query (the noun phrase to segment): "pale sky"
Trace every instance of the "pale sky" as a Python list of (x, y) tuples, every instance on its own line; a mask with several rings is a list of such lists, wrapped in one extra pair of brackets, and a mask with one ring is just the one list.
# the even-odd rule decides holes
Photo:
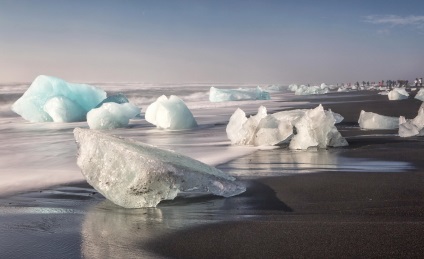
[(360, 0), (344, 1), (340, 0), (250, 1), (213, 0), (209, 1), (159, 0), (92, 1), (76, 0), (0, 0), (0, 82), (18, 82), (31, 81), (39, 74), (51, 75), (75, 82), (215, 83), (255, 83), (278, 84), (301, 83), (327, 83), (407, 79), (412, 81), (416, 77), (424, 77), (424, 1), (398, 0)]

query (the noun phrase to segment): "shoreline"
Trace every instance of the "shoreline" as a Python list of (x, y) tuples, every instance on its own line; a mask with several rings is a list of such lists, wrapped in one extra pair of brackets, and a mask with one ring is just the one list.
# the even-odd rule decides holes
[[(245, 193), (227, 199), (209, 195), (194, 197), (190, 196), (160, 203), (157, 208), (125, 209), (112, 204), (85, 182), (73, 183), (0, 198), (0, 250), (5, 258), (60, 258), (104, 258), (108, 257), (135, 258), (268, 258), (295, 257), (424, 257), (424, 249), (421, 243), (424, 233), (424, 163), (422, 156), (424, 141), (423, 137), (399, 138), (396, 130), (374, 131), (361, 130), (355, 124), (361, 109), (378, 113), (384, 110), (393, 111), (408, 118), (415, 117), (421, 102), (409, 99), (388, 104), (387, 96), (381, 96), (376, 93), (367, 94), (335, 93), (329, 96), (296, 97), (296, 101), (308, 100), (304, 108), (314, 108), (321, 102), (325, 109), (331, 109), (346, 118), (337, 128), (348, 140), (349, 146), (345, 148), (300, 152), (281, 149), (260, 150), (217, 167), (232, 174), (238, 171), (251, 173), (253, 177), (240, 177), (249, 186)], [(361, 171), (351, 171), (361, 160), (378, 161)], [(406, 166), (395, 167), (395, 162), (404, 162)], [(290, 167), (290, 175), (281, 174)], [(281, 176), (268, 177), (266, 173), (274, 174)], [(387, 171), (392, 166), (393, 171)]]

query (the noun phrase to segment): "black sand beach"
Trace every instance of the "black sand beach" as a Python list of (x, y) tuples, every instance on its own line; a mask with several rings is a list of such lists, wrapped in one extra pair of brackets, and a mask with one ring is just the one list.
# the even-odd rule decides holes
[[(257, 151), (253, 154), (219, 166), (222, 170), (236, 174), (237, 170), (249, 170), (268, 173), (284, 171), (290, 168), (292, 174), (285, 176), (241, 179), (248, 185), (247, 193), (226, 199), (211, 196), (178, 198), (172, 201), (163, 202), (156, 208), (129, 210), (113, 205), (85, 183), (55, 187), (38, 192), (27, 193), (0, 198), (0, 249), (2, 258), (225, 258), (373, 258), (424, 258), (424, 250), (422, 243), (424, 236), (424, 162), (422, 154), (424, 143), (423, 137), (399, 138), (396, 130), (368, 131), (358, 129), (357, 121), (361, 110), (372, 111), (381, 115), (415, 117), (421, 102), (412, 98), (400, 101), (391, 101), (376, 92), (359, 92), (355, 93), (335, 93), (324, 96), (295, 96), (297, 100), (309, 101), (305, 108), (313, 108), (320, 103), (346, 118), (337, 128), (347, 139), (350, 145), (345, 148), (300, 152), (281, 149)], [(298, 161), (316, 159), (316, 166), (305, 167)]]

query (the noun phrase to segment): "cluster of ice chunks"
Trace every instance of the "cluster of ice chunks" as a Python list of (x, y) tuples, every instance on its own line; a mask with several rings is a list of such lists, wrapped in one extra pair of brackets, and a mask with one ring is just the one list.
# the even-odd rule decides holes
[(404, 115), (399, 118), (399, 136), (402, 137), (423, 136), (424, 136), (424, 102), (419, 109), (418, 114), (414, 119), (405, 119)]
[(393, 90), (388, 93), (388, 99), (391, 100), (399, 100), (408, 99), (409, 95), (406, 91), (405, 88), (394, 88)]
[(336, 147), (347, 146), (348, 144), (338, 131), (335, 125), (344, 119), (341, 115), (323, 109), (322, 104), (314, 109), (306, 110), (302, 109), (278, 112), (273, 114), (268, 115), (265, 107), (261, 106), (256, 115), (247, 118), (245, 113), (241, 109), (237, 109), (231, 117), (226, 129), (227, 135), (233, 145), (248, 145), (263, 146), (280, 145), (285, 143), (289, 143), (289, 149), (306, 149), (310, 147), (326, 148), (328, 146)]
[(421, 88), (417, 93), (414, 98), (424, 102), (424, 88)]
[(269, 100), (270, 96), (268, 92), (263, 90), (261, 87), (257, 86), (256, 88), (250, 88), (228, 89), (220, 89), (213, 87), (210, 88), (210, 92), (209, 97), (210, 102), (221, 102), (230, 101), (253, 100)]
[(161, 201), (175, 198), (179, 192), (206, 192), (221, 196), (228, 197), (242, 193), (246, 190), (244, 185), (240, 183), (233, 177), (215, 168), (193, 159), (171, 151), (161, 149), (142, 143), (105, 134), (99, 131), (86, 129), (76, 128), (73, 133), (78, 147), (78, 154), (77, 163), (90, 186), (91, 185), (108, 199), (120, 206), (128, 208), (154, 207)]
[(365, 129), (397, 129), (399, 126), (399, 119), (400, 118), (381, 115), (371, 112), (367, 112), (363, 110), (362, 110), (358, 121), (360, 128)]
[(182, 130), (189, 129), (197, 127), (197, 123), (193, 116), (191, 112), (183, 101), (179, 97), (172, 95), (168, 98), (164, 95), (162, 95), (154, 102), (147, 107), (145, 114), (145, 120), (155, 125), (160, 129), (177, 130)]
[(87, 112), (89, 111), (106, 98), (106, 92), (93, 86), (85, 84), (81, 84), (69, 83), (61, 79), (49, 76), (39, 75), (32, 83), (28, 89), (12, 106), (12, 110), (27, 120), (33, 122), (64, 122), (85, 121)]

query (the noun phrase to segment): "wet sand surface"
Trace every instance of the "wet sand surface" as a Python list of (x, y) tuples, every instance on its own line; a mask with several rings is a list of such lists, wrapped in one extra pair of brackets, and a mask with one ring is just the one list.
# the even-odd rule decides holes
[(242, 179), (248, 186), (247, 193), (226, 199), (212, 196), (184, 197), (161, 203), (157, 208), (135, 209), (124, 209), (110, 203), (85, 183), (54, 187), (43, 191), (26, 193), (0, 199), (0, 245), (1, 257), (8, 258), (227, 258), (263, 258), (394, 257), (423, 258), (424, 254), (422, 243), (424, 236), (424, 163), (422, 153), (424, 142), (423, 137), (399, 138), (396, 130), (369, 131), (360, 130), (357, 124), (360, 109), (385, 115), (415, 117), (422, 102), (412, 99), (392, 102), (374, 92), (353, 93), (336, 93), (326, 96), (294, 97), (311, 102), (303, 108), (312, 108), (321, 103), (346, 118), (337, 128), (347, 139), (350, 145), (345, 148), (295, 152), (283, 148), (272, 150), (260, 150), (250, 155), (219, 166), (222, 170), (235, 175), (243, 175)]

